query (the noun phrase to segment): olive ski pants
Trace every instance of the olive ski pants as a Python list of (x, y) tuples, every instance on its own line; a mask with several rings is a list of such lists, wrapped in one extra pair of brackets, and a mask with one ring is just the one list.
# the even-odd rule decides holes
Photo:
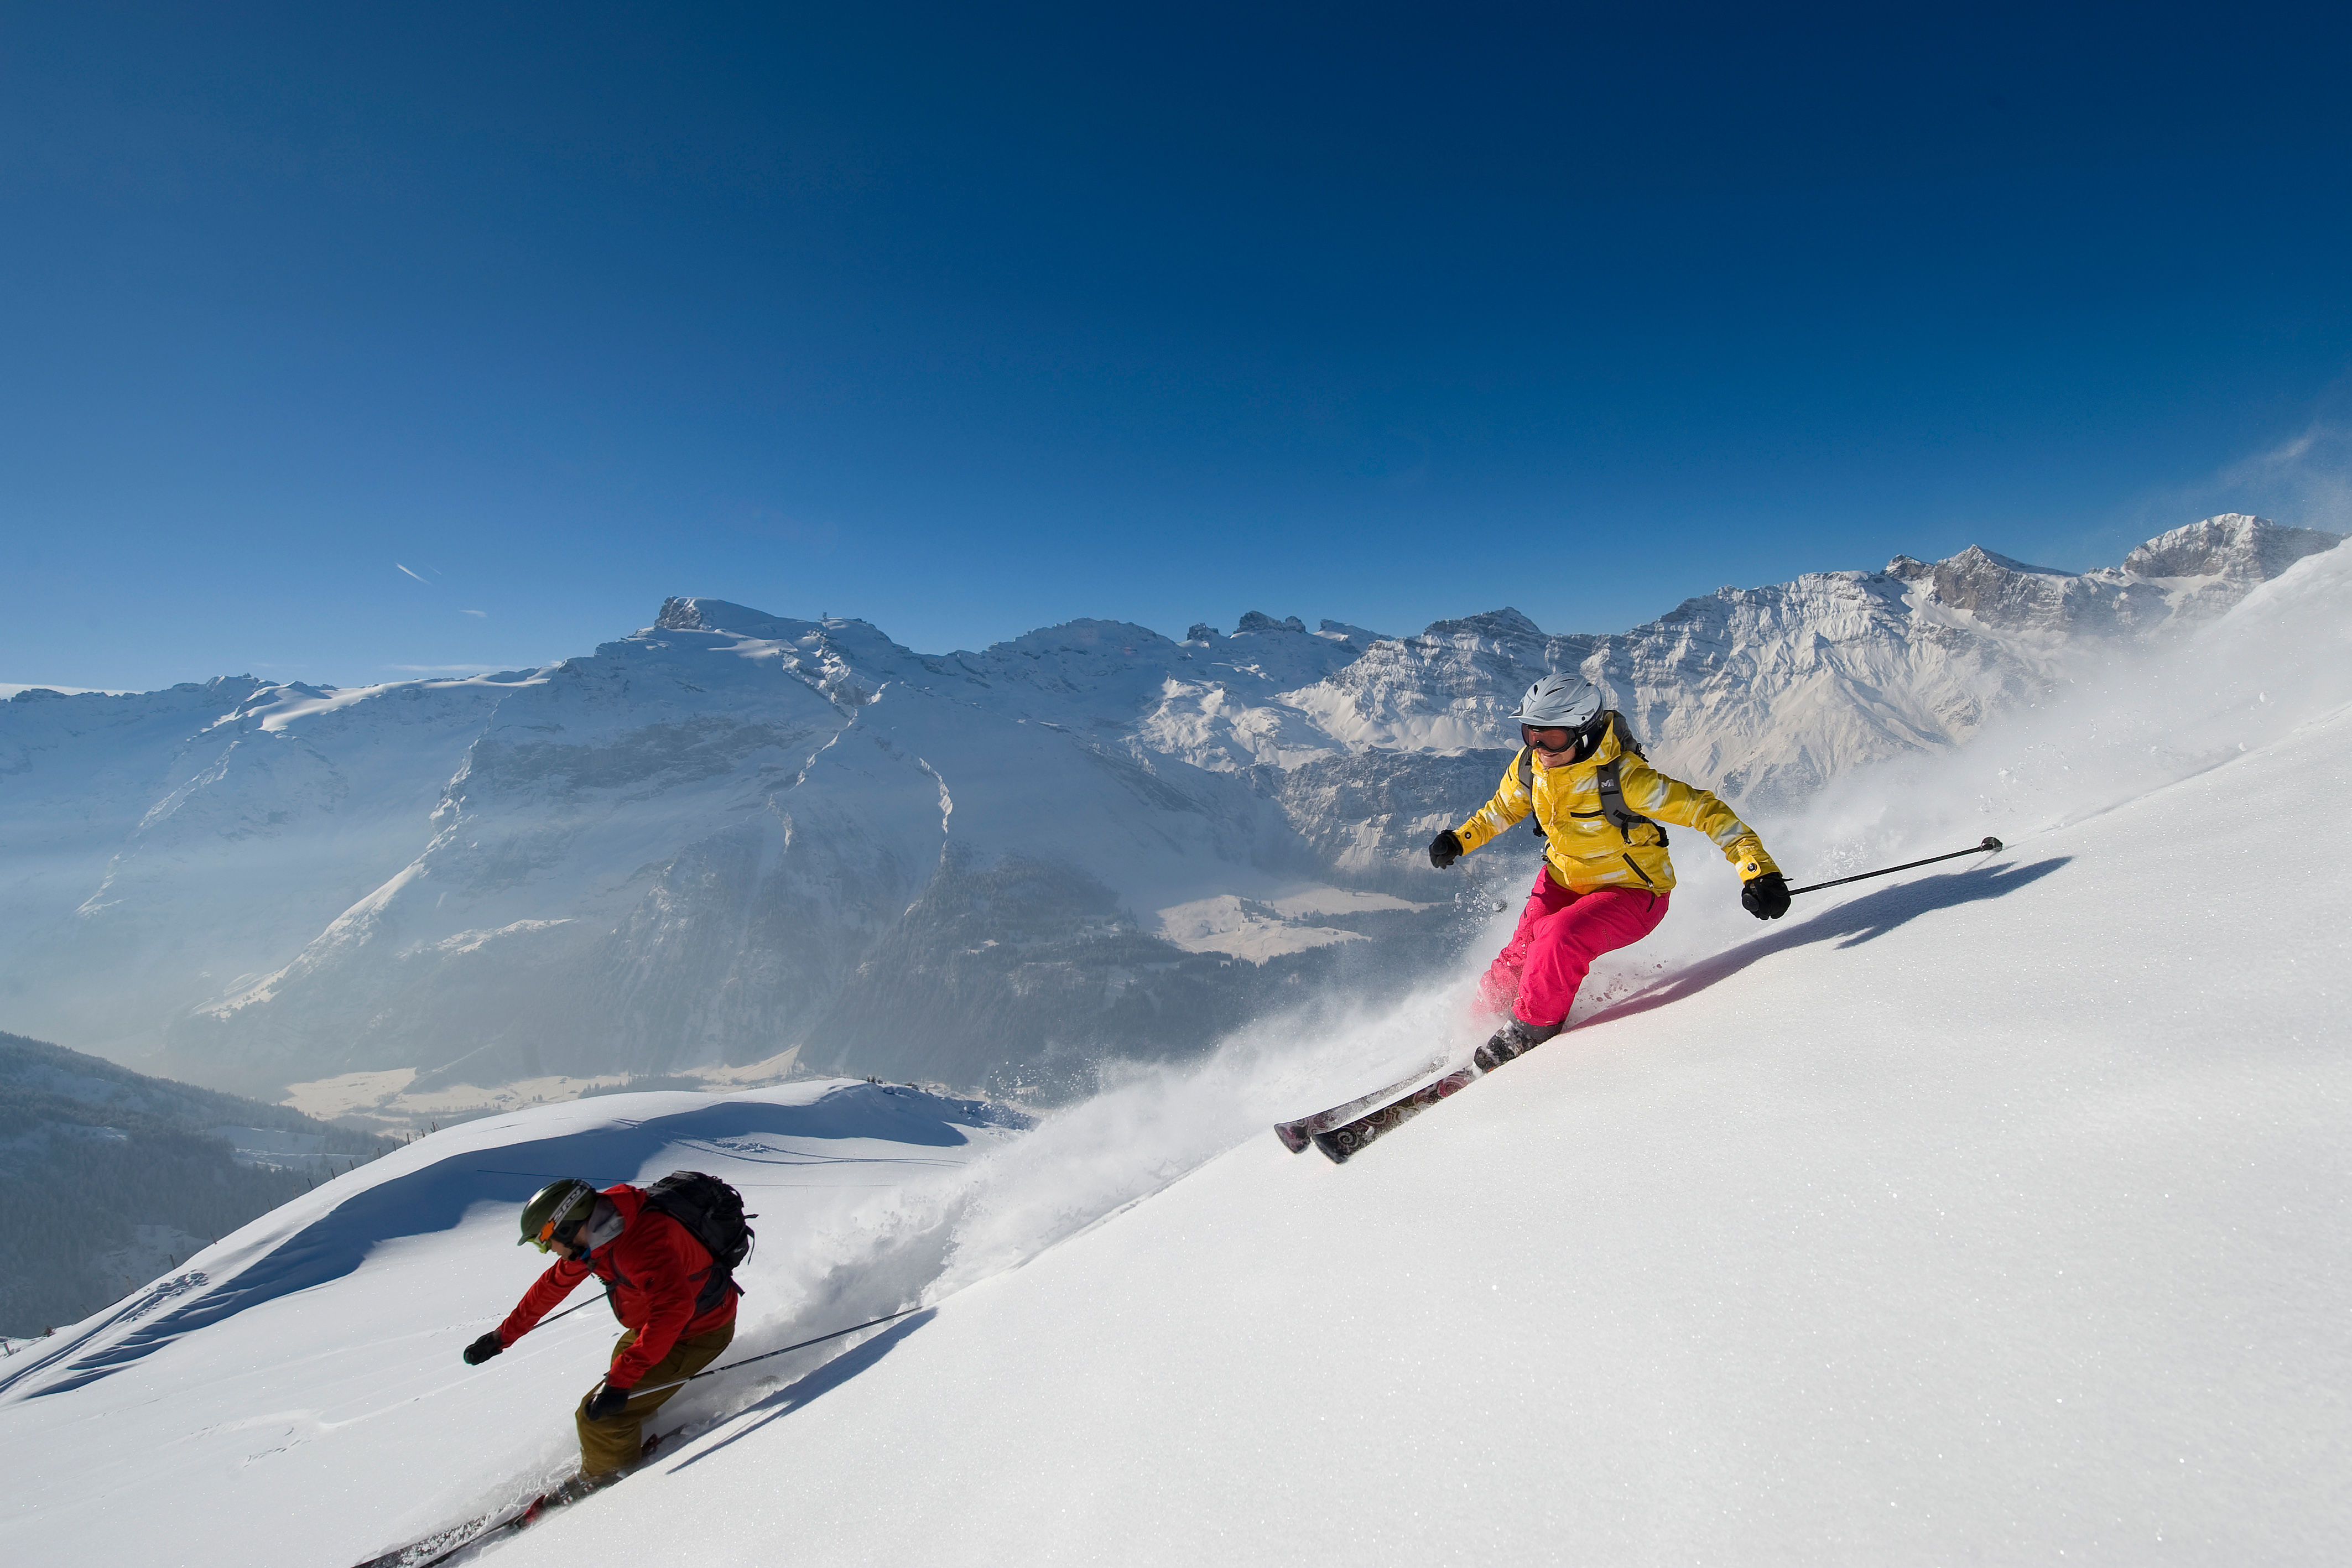
[(1592, 961), (1601, 954), (1633, 945), (1647, 936), (1665, 916), (1668, 895), (1622, 888), (1602, 888), (1578, 894), (1556, 883), (1547, 868), (1540, 870), (1515, 931), (1479, 984), (1478, 1000), (1486, 1011), (1512, 1011), (1522, 1022), (1540, 1027), (1563, 1024)]
[[(584, 1396), (575, 1411), (583, 1476), (593, 1478), (619, 1471), (637, 1463), (643, 1446), (643, 1427), (647, 1418), (681, 1389), (658, 1385), (679, 1383), (715, 1362), (731, 1342), (735, 1326), (732, 1319), (718, 1327), (677, 1340), (669, 1353), (638, 1381), (648, 1392), (633, 1396), (616, 1416), (594, 1420), (586, 1416), (586, 1405), (596, 1390)], [(636, 1339), (636, 1330), (625, 1330), (614, 1345), (612, 1357), (616, 1360)]]

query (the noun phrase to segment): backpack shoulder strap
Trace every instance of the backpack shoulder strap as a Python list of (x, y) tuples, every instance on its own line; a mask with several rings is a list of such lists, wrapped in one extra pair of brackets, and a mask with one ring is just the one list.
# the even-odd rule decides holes
[(1664, 828), (1652, 820), (1633, 811), (1626, 806), (1622, 790), (1621, 771), (1622, 758), (1619, 756), (1604, 763), (1595, 771), (1604, 818), (1619, 829), (1626, 842), (1632, 843), (1632, 831), (1636, 826), (1646, 826), (1656, 831), (1656, 844), (1663, 848), (1667, 842), (1667, 836)]
[(1523, 746), (1514, 765), (1516, 777), (1528, 796), (1530, 805), (1531, 831), (1536, 837), (1542, 839), (1546, 837), (1539, 814), (1534, 812), (1534, 779), (1533, 747)]
[(1600, 716), (1613, 729), (1622, 752), (1646, 760), (1646, 754), (1642, 745), (1632, 734), (1629, 724), (1622, 714), (1614, 709), (1606, 711)]

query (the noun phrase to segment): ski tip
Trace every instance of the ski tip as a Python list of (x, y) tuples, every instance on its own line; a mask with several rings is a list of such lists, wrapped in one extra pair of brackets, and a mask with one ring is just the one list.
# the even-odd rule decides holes
[(1343, 1165), (1350, 1156), (1351, 1152), (1335, 1134), (1327, 1133), (1315, 1135), (1311, 1140), (1315, 1146), (1335, 1165)]
[(1304, 1152), (1312, 1140), (1295, 1122), (1276, 1124), (1273, 1131), (1286, 1150), (1294, 1155)]

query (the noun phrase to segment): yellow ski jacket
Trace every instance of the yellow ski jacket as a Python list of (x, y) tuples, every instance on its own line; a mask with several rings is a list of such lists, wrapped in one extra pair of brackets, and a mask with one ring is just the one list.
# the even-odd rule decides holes
[[(1624, 737), (1620, 716), (1605, 714), (1606, 730), (1590, 756), (1574, 762), (1544, 768), (1525, 750), (1513, 760), (1491, 801), (1454, 830), (1465, 853), (1476, 850), (1533, 812), (1546, 841), (1546, 861), (1555, 881), (1576, 894), (1619, 885), (1664, 894), (1676, 883), (1660, 821), (1692, 827), (1707, 834), (1746, 881), (1779, 870), (1755, 833), (1717, 797), (1657, 772)], [(1603, 799), (1612, 763), (1620, 800)], [(1612, 803), (1621, 818), (1611, 821)]]

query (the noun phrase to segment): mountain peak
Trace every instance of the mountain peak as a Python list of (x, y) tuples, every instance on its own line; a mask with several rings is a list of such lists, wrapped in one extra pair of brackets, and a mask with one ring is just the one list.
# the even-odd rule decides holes
[(1540, 639), (1546, 635), (1535, 622), (1514, 608), (1507, 606), (1496, 610), (1463, 617), (1433, 622), (1423, 630), (1423, 636), (1439, 638), (1465, 635), (1514, 639), (1530, 638)]
[(1988, 549), (1977, 545), (1972, 545), (1950, 559), (1950, 563), (1964, 569), (1989, 563), (2011, 571), (2061, 578), (2075, 575), (2062, 569), (2045, 567), (2024, 562)]
[(2126, 558), (2122, 570), (2144, 578), (2219, 577), (2249, 582), (2267, 580), (2303, 558), (2336, 547), (2347, 536), (2318, 529), (2283, 527), (2263, 517), (2246, 514), (2221, 514), (2168, 532), (2141, 545)]
[(1253, 611), (1244, 613), (1237, 623), (1235, 635), (1255, 632), (1286, 631), (1304, 632), (1306, 629), (1303, 621), (1295, 615), (1278, 621), (1260, 612)]
[(655, 629), (671, 631), (731, 631), (749, 632), (756, 628), (775, 626), (785, 619), (744, 605), (711, 598), (667, 597), (654, 623)]

